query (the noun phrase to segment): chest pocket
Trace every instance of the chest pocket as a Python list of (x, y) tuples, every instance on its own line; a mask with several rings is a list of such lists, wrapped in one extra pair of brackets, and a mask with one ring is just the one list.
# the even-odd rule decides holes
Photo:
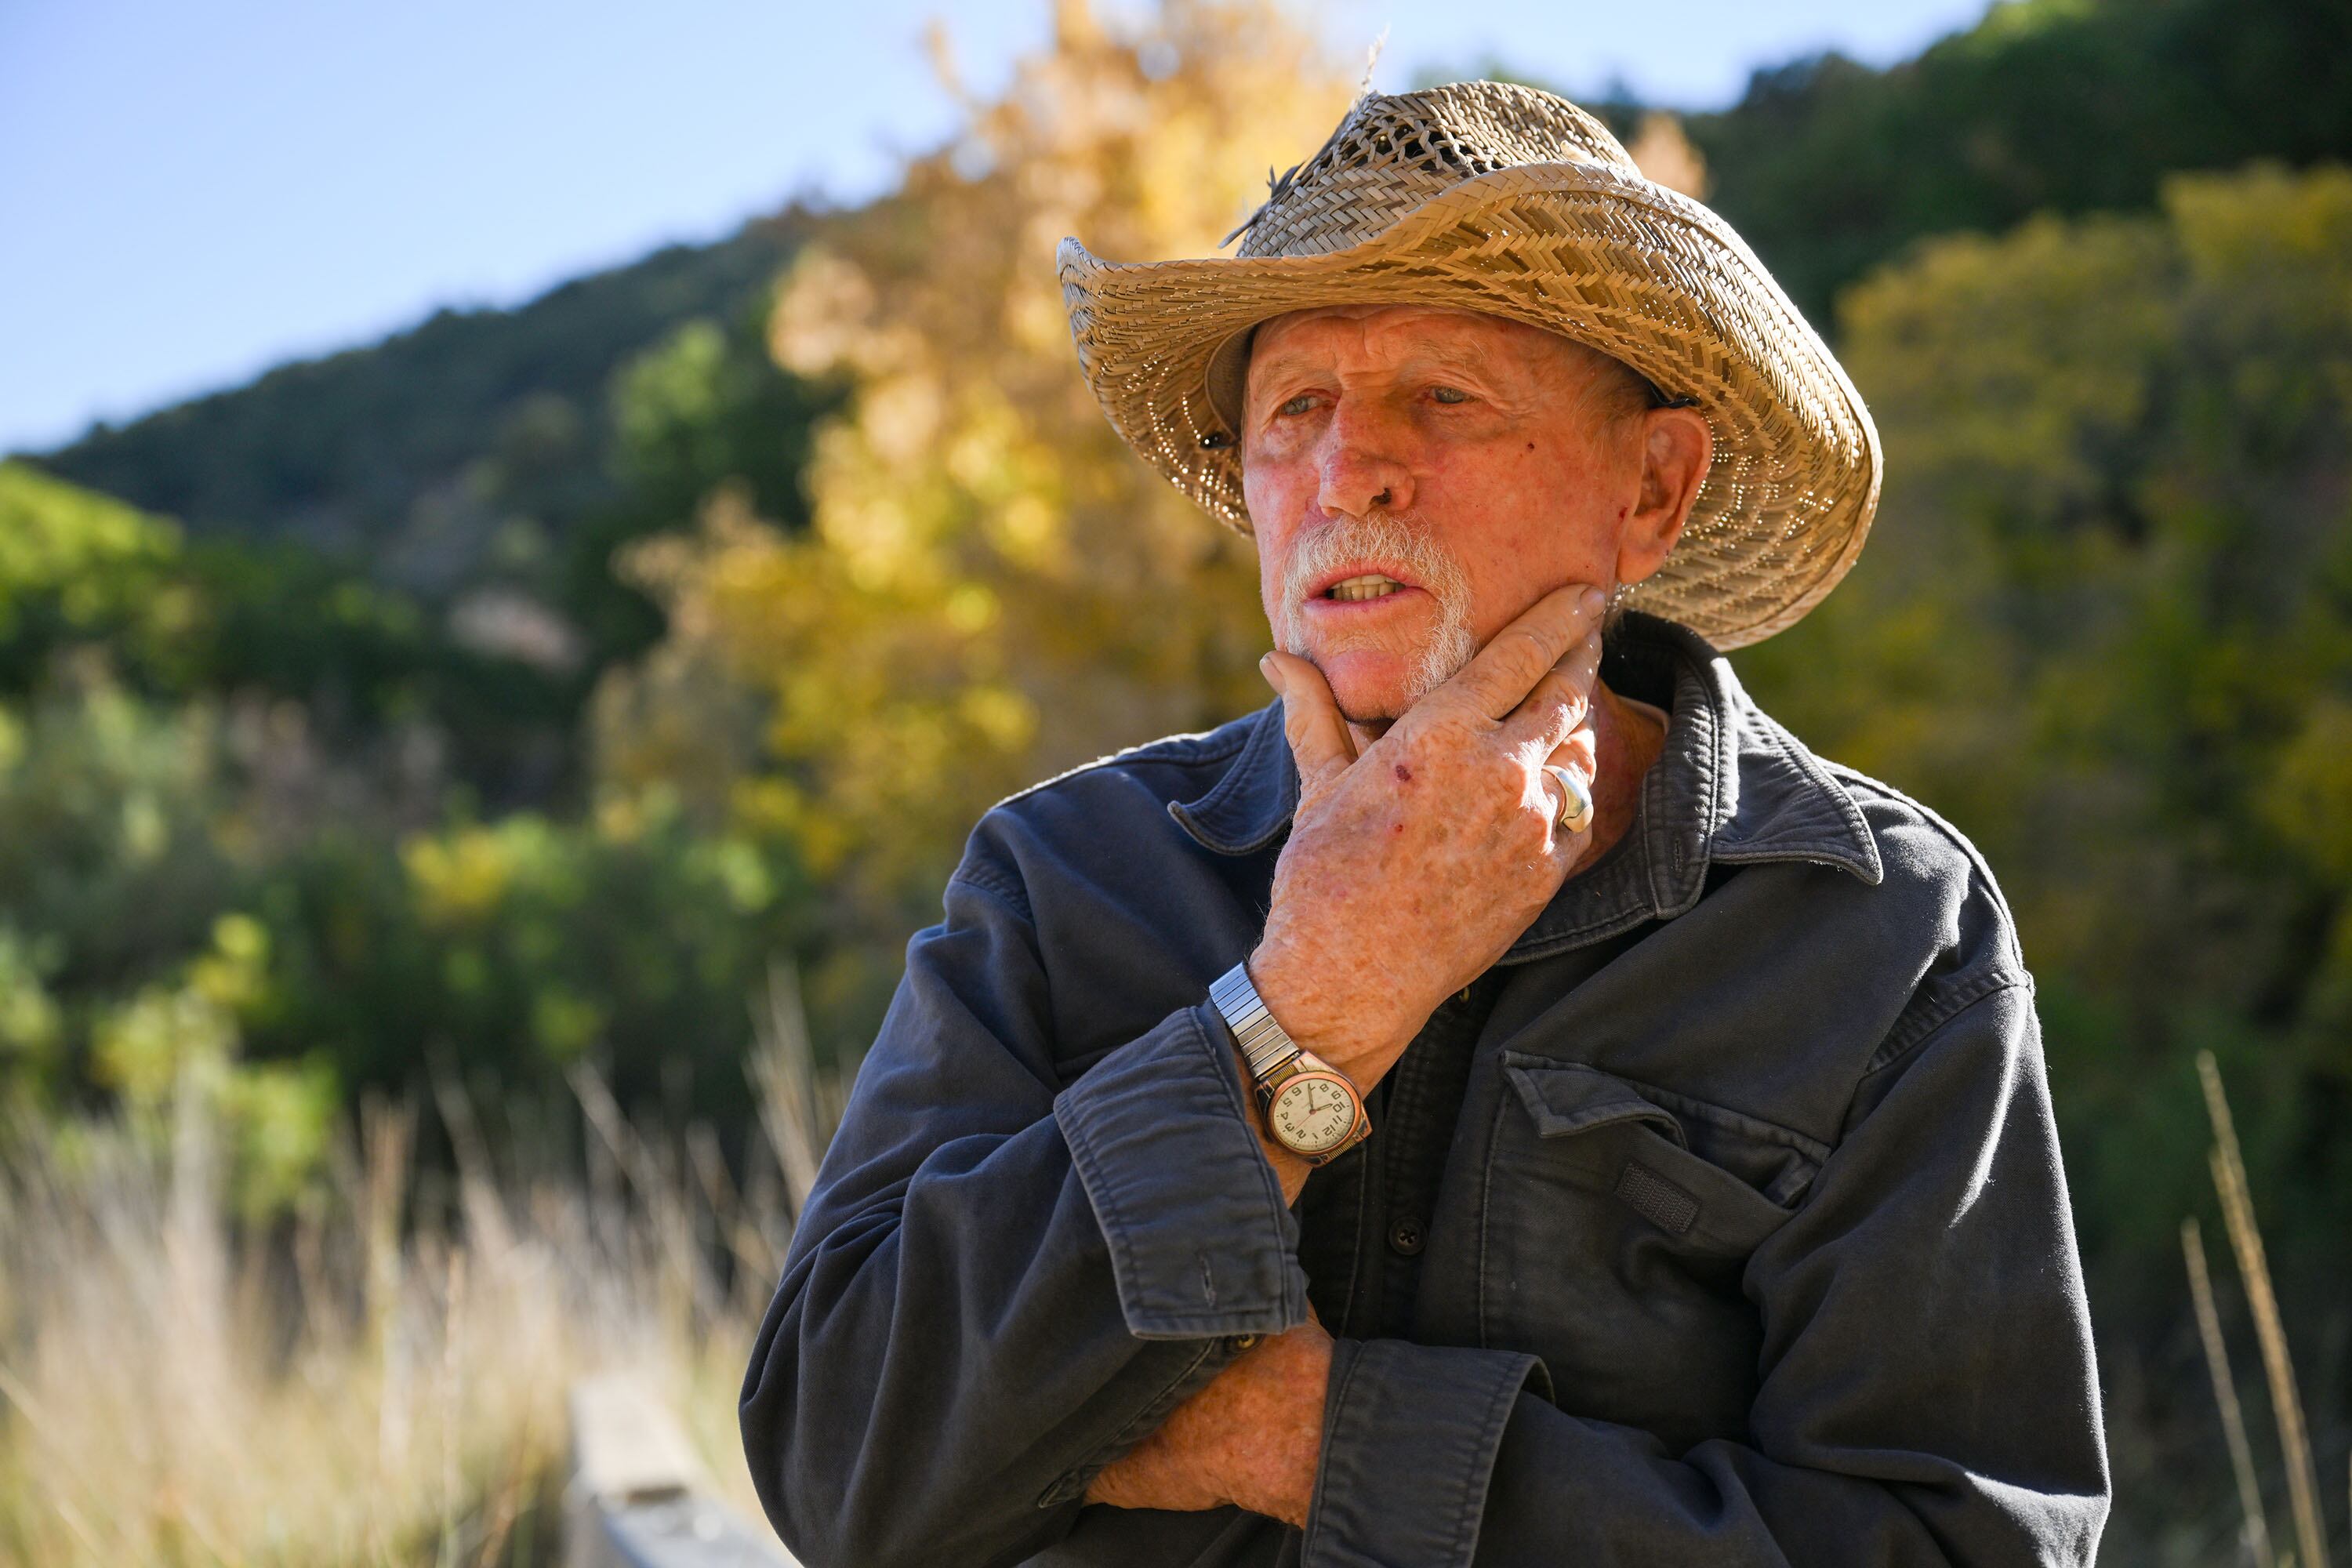
[(1710, 1436), (1743, 1439), (1757, 1383), (1762, 1320), (1740, 1286), (1748, 1256), (1790, 1216), (1828, 1151), (1797, 1135), (1727, 1110), (1575, 1063), (1507, 1051), (1501, 1059), (1511, 1092), (1502, 1097), (1491, 1146), (1480, 1247), (1479, 1337), (1486, 1345), (1536, 1352), (1546, 1361), (1562, 1409), (1650, 1429), (1680, 1452)]

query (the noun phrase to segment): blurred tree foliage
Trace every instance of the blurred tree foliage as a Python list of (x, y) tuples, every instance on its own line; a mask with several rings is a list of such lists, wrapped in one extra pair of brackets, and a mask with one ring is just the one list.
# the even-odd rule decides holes
[(179, 702), (230, 691), (299, 703), (307, 731), (320, 745), (354, 754), (405, 741), (430, 748), (442, 770), (492, 805), (565, 765), (576, 677), (465, 644), (411, 595), (374, 584), (352, 568), (292, 543), (215, 539), (186, 543), (179, 525), (54, 479), (21, 461), (0, 462), (0, 697), (35, 692), (60, 668), (94, 660), (131, 692)]
[[(810, 426), (833, 395), (782, 370), (764, 342), (776, 273), (813, 220), (795, 208), (709, 247), (672, 247), (631, 266), (569, 283), (514, 310), (446, 311), (381, 344), (275, 369), (249, 386), (180, 405), (117, 430), (104, 426), (38, 461), (47, 472), (173, 518), (192, 541), (184, 571), (204, 579), (211, 625), (166, 629), (132, 594), (151, 656), (180, 647), (183, 628), (197, 634), (203, 658), (177, 656), (179, 684), (213, 689), (257, 679), (278, 690), (312, 670), (334, 689), (319, 693), (321, 711), (379, 717), (383, 703), (433, 717), (455, 750), (455, 773), (489, 806), (576, 805), (583, 783), (576, 741), (582, 710), (604, 667), (643, 651), (661, 630), (655, 606), (612, 571), (612, 554), (629, 541), (684, 523), (705, 491), (730, 481), (786, 527), (805, 519), (799, 482)], [(16, 462), (12, 484), (26, 489), (34, 470)], [(0, 624), (0, 674), (11, 634)]]
[(804, 527), (809, 512), (802, 477), (809, 460), (812, 426), (839, 398), (835, 377), (802, 378), (781, 367), (767, 342), (775, 289), (772, 283), (728, 316), (691, 316), (652, 345), (617, 366), (606, 395), (614, 495), (580, 521), (564, 546), (554, 584), (554, 600), (579, 626), (587, 640), (590, 673), (641, 653), (660, 637), (664, 622), (653, 604), (614, 570), (615, 553), (633, 541), (685, 525), (707, 499), (723, 489), (789, 531)]
[(163, 591), (181, 543), (176, 527), (113, 499), (57, 481), (21, 462), (0, 462), (0, 689), (22, 689), (37, 677), (58, 648), (70, 643), (116, 641), (152, 647), (155, 633), (172, 631), (185, 605)]
[(911, 166), (899, 193), (832, 226), (796, 259), (772, 320), (773, 350), (796, 375), (846, 380), (847, 404), (820, 427), (808, 473), (814, 526), (798, 537), (738, 491), (718, 497), (695, 533), (640, 549), (632, 568), (669, 610), (671, 635), (646, 663), (608, 685), (600, 711), (604, 775), (613, 782), (669, 781), (711, 821), (799, 845), (824, 886), (834, 956), (811, 986), (821, 1018), (863, 1029), (880, 1015), (906, 931), (929, 921), (964, 832), (993, 799), (1123, 742), (1215, 723), (1265, 697), (1254, 664), (1265, 640), (1249, 552), (1134, 463), (1076, 374), (1051, 254), (1067, 234), (1114, 258), (1208, 252), (1255, 199), (1253, 171), (1314, 148), (1346, 105), (1351, 83), (1304, 28), (1267, 8), (1177, 0), (1141, 36), (1110, 37), (1076, 4), (1060, 7), (1054, 49), (1024, 65), (1003, 100), (976, 108), (963, 137)]
[(1757, 73), (1738, 104), (1685, 121), (1713, 180), (1709, 199), (1759, 253), (1810, 317), (1827, 321), (1835, 291), (1920, 237), (1955, 230), (2003, 231), (2034, 214), (2147, 209), (2168, 171), (2227, 169), (2261, 157), (2299, 165), (2352, 159), (2352, 10), (2338, 0), (2000, 0), (1979, 23), (1884, 71), (1829, 53)]
[(183, 1086), (211, 1096), (235, 1134), (238, 1192), (256, 1213), (288, 1200), (314, 1172), (327, 1122), (359, 1089), (417, 1089), (429, 1068), (469, 1080), (488, 1103), (528, 1109), (564, 1094), (563, 1070), (583, 1058), (604, 1063), (618, 1092), (739, 1126), (746, 1117), (747, 1007), (774, 960), (801, 945), (811, 897), (788, 846), (695, 830), (669, 791), (648, 787), (564, 819), (522, 811), (483, 821), (452, 767), (477, 726), (495, 736), (516, 671), (436, 637), (412, 601), (282, 546), (184, 545), (173, 525), (15, 464), (0, 465), (0, 1104), (54, 1110), (104, 1095), (152, 1120)]

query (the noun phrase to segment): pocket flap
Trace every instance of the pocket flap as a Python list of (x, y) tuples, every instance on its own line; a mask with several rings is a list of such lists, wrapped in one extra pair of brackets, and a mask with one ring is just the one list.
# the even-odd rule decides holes
[(1507, 1050), (1502, 1058), (1507, 1076), (1534, 1121), (1539, 1137), (1560, 1137), (1618, 1122), (1644, 1122), (1680, 1147), (1687, 1148), (1688, 1142), (1679, 1120), (1670, 1111), (1648, 1099), (1623, 1079), (1587, 1066)]
[[(1500, 1061), (1540, 1141), (1656, 1226), (1700, 1250), (1743, 1258), (1790, 1216), (1792, 1209), (1709, 1156), (1720, 1141), (1717, 1129), (1703, 1116), (1689, 1123), (1633, 1082), (1590, 1066), (1507, 1050)], [(1631, 1143), (1574, 1151), (1548, 1142), (1622, 1123), (1637, 1129)], [(1695, 1148), (1690, 1131), (1696, 1131), (1703, 1146)]]

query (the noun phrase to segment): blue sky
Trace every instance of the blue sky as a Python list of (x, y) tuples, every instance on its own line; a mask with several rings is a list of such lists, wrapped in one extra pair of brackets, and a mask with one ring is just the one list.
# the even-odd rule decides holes
[[(0, 453), (68, 440), (99, 416), (120, 421), (295, 358), (373, 341), (446, 305), (513, 304), (579, 272), (625, 261), (667, 240), (713, 238), (797, 194), (853, 202), (887, 185), (900, 160), (944, 136), (953, 111), (932, 80), (920, 41), (928, 19), (945, 16), (963, 76), (984, 91), (1049, 31), (1050, 0), (667, 0), (661, 5), (578, 0), (404, 0), (398, 5), (325, 5), (291, 0), (0, 0)], [(1314, 13), (1350, 53), (1391, 29), (1376, 85), (1395, 90), (1427, 68), (1470, 68), (1490, 57), (1579, 90), (1621, 77), (1651, 98), (1696, 109), (1735, 100), (1753, 68), (1831, 46), (1877, 63), (1899, 58), (1981, 14), (1985, 0), (1494, 0), (1479, 6), (1395, 8), (1390, 0), (1328, 0)]]

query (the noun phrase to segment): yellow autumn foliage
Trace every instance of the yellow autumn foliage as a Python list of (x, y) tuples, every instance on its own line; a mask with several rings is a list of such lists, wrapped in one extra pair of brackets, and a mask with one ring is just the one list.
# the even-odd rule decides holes
[(1070, 234), (1114, 259), (1208, 254), (1263, 195), (1261, 171), (1295, 163), (1318, 145), (1347, 104), (1355, 78), (1299, 20), (1270, 4), (1171, 0), (1137, 34), (1110, 31), (1078, 4), (1060, 6), (1051, 47), (1021, 64), (1001, 100), (975, 105), (951, 144), (912, 164), (898, 195), (837, 221), (785, 279), (772, 321), (772, 352), (795, 374), (845, 384), (846, 403), (819, 434), (807, 479), (814, 522), (796, 536), (754, 515), (738, 492), (714, 496), (696, 531), (641, 546), (627, 565), (669, 612), (671, 632), (650, 659), (603, 693), (599, 728), (604, 778), (621, 788), (663, 780), (741, 826), (791, 837), (835, 893), (845, 938), (895, 939), (924, 919), (972, 820), (1001, 795), (1118, 746), (1222, 721), (1267, 699), (1254, 665), (1267, 644), (1251, 551), (1148, 472), (1110, 429), (1078, 373), (1055, 271), (1055, 247)]

